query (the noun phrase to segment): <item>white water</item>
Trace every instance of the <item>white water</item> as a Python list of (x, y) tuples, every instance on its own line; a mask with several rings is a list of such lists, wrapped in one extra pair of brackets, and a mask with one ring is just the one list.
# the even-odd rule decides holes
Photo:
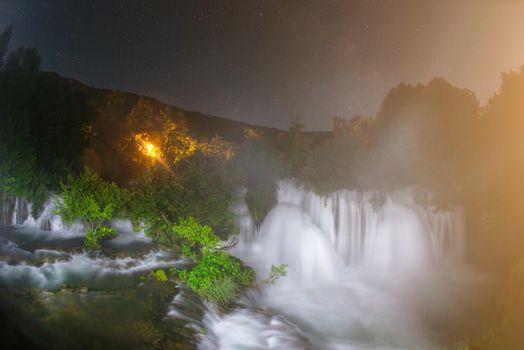
[[(11, 221), (13, 227), (10, 239), (0, 238), (0, 286), (10, 286), (34, 288), (55, 289), (64, 284), (89, 285), (111, 284), (111, 280), (116, 277), (130, 275), (161, 268), (167, 268), (180, 264), (179, 260), (164, 251), (152, 249), (150, 238), (146, 237), (143, 231), (134, 232), (130, 220), (114, 220), (109, 223), (119, 233), (113, 239), (106, 241), (104, 245), (124, 253), (129, 249), (137, 246), (148, 252), (131, 256), (108, 256), (101, 253), (77, 252), (62, 251), (66, 246), (75, 247), (82, 244), (81, 240), (84, 233), (81, 224), (65, 225), (59, 215), (54, 214), (54, 204), (58, 197), (51, 195), (49, 199), (44, 205), (42, 212), (36, 219), (31, 215), (31, 204), (21, 198), (16, 198)], [(11, 238), (33, 247), (32, 249), (22, 248)], [(59, 249), (34, 249), (35, 244), (38, 247), (42, 245), (46, 246), (50, 245)], [(22, 210), (22, 204), (26, 205), (26, 210)]]
[[(74, 223), (70, 225), (66, 225), (60, 216), (55, 214), (55, 202), (60, 201), (60, 197), (52, 194), (43, 206), (42, 211), (38, 217), (34, 218), (31, 213), (32, 203), (28, 202), (23, 198), (16, 197), (11, 222), (11, 224), (28, 229), (29, 234), (33, 234), (37, 231), (42, 231), (38, 234), (43, 235), (47, 233), (49, 238), (70, 238), (84, 235), (83, 229), (81, 223)], [(110, 222), (110, 226), (114, 228), (118, 233), (117, 237), (111, 240), (111, 243), (117, 245), (124, 245), (139, 241), (147, 243), (152, 242), (152, 238), (146, 237), (143, 230), (135, 232), (130, 219), (115, 219)], [(27, 210), (22, 210), (22, 204), (26, 204)]]
[[(111, 258), (100, 256), (92, 256), (87, 253), (69, 254), (52, 250), (37, 250), (34, 254), (36, 260), (46, 257), (59, 258), (55, 261), (46, 262), (41, 265), (32, 265), (24, 262), (16, 265), (12, 265), (0, 260), (0, 285), (35, 288), (54, 289), (58, 288), (65, 283), (82, 285), (101, 284), (103, 279), (112, 279), (120, 275), (128, 275), (156, 269), (172, 267), (178, 264), (178, 260), (169, 259), (165, 252), (160, 251), (152, 252), (138, 258), (131, 257)], [(103, 281), (105, 285), (108, 281)]]
[[(308, 341), (314, 349), (436, 349), (440, 347), (423, 324), (429, 309), (440, 313), (453, 308), (452, 295), (460, 276), (465, 242), (464, 214), (461, 208), (440, 212), (422, 205), (429, 194), (410, 188), (381, 195), (373, 192), (341, 191), (322, 198), (287, 181), (278, 184), (277, 204), (269, 213), (257, 232), (244, 204), (237, 205), (241, 236), (232, 253), (254, 268), (260, 278), (267, 277), (271, 264), (288, 264), (288, 275), (273, 285), (249, 292), (243, 300), (248, 309), (239, 308), (228, 314), (220, 316), (209, 310), (203, 321), (208, 331), (199, 345), (203, 349), (231, 349), (308, 348)], [(268, 314), (259, 312), (255, 308), (268, 310)]]
[[(145, 246), (146, 250), (137, 251), (130, 255), (125, 251), (119, 255), (108, 255), (103, 252), (89, 252), (82, 250), (68, 251), (67, 243), (71, 237), (61, 235), (57, 232), (52, 232), (33, 230), (23, 227), (17, 227), (10, 230), (9, 239), (0, 236), (0, 286), (10, 286), (18, 288), (33, 288), (56, 289), (65, 284), (80, 286), (118, 285), (125, 282), (126, 277), (161, 268), (169, 268), (175, 266), (181, 266), (185, 263), (166, 251), (155, 249), (151, 246)], [(131, 242), (143, 242), (144, 238), (137, 234), (128, 238), (118, 238), (127, 234), (122, 231), (119, 236), (107, 243), (122, 246), (124, 250)], [(74, 238), (73, 244), (82, 244), (80, 240)], [(50, 246), (44, 249), (40, 248), (42, 244)], [(20, 241), (20, 245), (14, 241)]]
[(49, 198), (44, 205), (41, 213), (36, 219), (31, 215), (32, 203), (27, 203), (28, 210), (25, 218), (20, 215), (18, 203), (24, 200), (16, 197), (16, 204), (13, 213), (13, 217), (12, 224), (19, 225), (32, 229), (47, 231), (51, 231), (64, 237), (69, 237), (78, 236), (83, 234), (82, 229), (80, 224), (66, 225), (63, 222), (60, 216), (55, 214), (55, 202), (61, 198), (51, 194)]

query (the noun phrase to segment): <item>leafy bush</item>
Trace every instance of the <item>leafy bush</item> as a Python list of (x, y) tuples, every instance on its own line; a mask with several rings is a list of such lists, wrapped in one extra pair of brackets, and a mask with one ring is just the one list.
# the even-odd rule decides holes
[[(189, 258), (194, 262), (194, 266), (188, 269), (172, 269), (172, 273), (176, 275), (179, 281), (193, 290), (205, 300), (220, 305), (227, 305), (233, 301), (242, 287), (248, 286), (254, 282), (254, 273), (249, 269), (242, 266), (241, 262), (222, 250), (219, 244), (220, 239), (208, 225), (201, 225), (192, 217), (179, 219), (177, 224), (172, 224), (168, 235), (173, 246), (180, 247), (183, 255)], [(165, 280), (160, 269), (153, 275), (159, 280)]]
[(84, 242), (84, 246), (89, 249), (94, 249), (100, 247), (100, 242), (105, 239), (110, 238), (116, 235), (116, 231), (113, 228), (105, 226), (98, 226), (100, 227), (90, 229), (86, 232), (86, 236)]
[(218, 236), (213, 233), (211, 227), (197, 223), (194, 218), (190, 217), (179, 220), (181, 221), (177, 224), (172, 226), (172, 233), (175, 239), (176, 238), (184, 240), (181, 247), (183, 255), (193, 258), (197, 258), (199, 254), (204, 254), (209, 252), (213, 249), (217, 247), (220, 240)]
[[(235, 198), (234, 191), (237, 178), (228, 161), (223, 158), (208, 157), (198, 152), (193, 155), (180, 160), (170, 168), (160, 167), (153, 168), (139, 183), (135, 183), (131, 207), (134, 225), (144, 227), (147, 235), (172, 249), (176, 249), (194, 262), (192, 268), (180, 270), (174, 268), (172, 272), (180, 282), (185, 284), (205, 300), (223, 306), (232, 302), (243, 287), (254, 285), (255, 276), (252, 270), (243, 266), (241, 262), (224, 251), (226, 247), (220, 246), (221, 237), (225, 238), (234, 231), (232, 205)], [(271, 283), (283, 274), (274, 269), (267, 283)], [(164, 276), (155, 275), (158, 280)]]
[(168, 170), (163, 167), (152, 168), (149, 173), (134, 185), (132, 204), (133, 221), (137, 223), (142, 222), (147, 235), (160, 240), (164, 243), (171, 244), (171, 225), (184, 218), (193, 217), (198, 222), (209, 226), (220, 236), (224, 238), (234, 230), (234, 216), (230, 209), (234, 201), (234, 188), (236, 184), (235, 173), (225, 160), (203, 156), (200, 152), (192, 156), (179, 161), (176, 166)]
[[(203, 226), (199, 224), (192, 218), (181, 220), (179, 224), (172, 226), (173, 238), (184, 241), (181, 244), (183, 254), (193, 260), (196, 264), (192, 268), (183, 270), (174, 269), (173, 272), (178, 276), (178, 280), (193, 290), (203, 299), (221, 306), (229, 305), (237, 296), (242, 287), (255, 286), (255, 275), (253, 270), (242, 265), (241, 261), (233, 257), (222, 249), (219, 245), (219, 238), (214, 234), (209, 226)], [(274, 284), (278, 278), (286, 275), (287, 265), (283, 264), (278, 266), (272, 265), (270, 276), (259, 284)]]
[(219, 251), (205, 253), (193, 269), (179, 271), (179, 279), (198, 294), (205, 300), (221, 305), (228, 304), (233, 301), (241, 287), (248, 286), (254, 282), (254, 275), (252, 271), (243, 267), (240, 262), (227, 253)]
[(158, 269), (160, 270), (156, 270), (150, 274), (152, 274), (152, 275), (157, 281), (162, 282), (167, 282), (168, 280), (168, 278), (166, 273), (164, 270)]
[(60, 182), (79, 161), (81, 152), (86, 144), (81, 132), (81, 124), (88, 120), (93, 112), (82, 91), (77, 89), (66, 79), (39, 71), (41, 59), (36, 49), (22, 47), (10, 49), (9, 44), (13, 32), (12, 27), (7, 27), (0, 35), (0, 192), (4, 192), (4, 197), (24, 196), (33, 203), (33, 215), (36, 216), (40, 206), (45, 201), (46, 189), (57, 190)]
[(25, 197), (33, 203), (31, 214), (36, 217), (47, 196), (47, 192), (45, 186), (45, 180), (43, 172), (37, 170), (35, 163), (35, 159), (34, 155), (30, 149), (17, 150), (13, 151), (8, 149), (6, 145), (0, 145), (0, 198)]
[(85, 244), (86, 248), (95, 248), (99, 246), (100, 241), (115, 234), (114, 230), (104, 224), (115, 217), (118, 212), (124, 209), (129, 197), (129, 193), (114, 183), (107, 182), (103, 180), (94, 172), (86, 167), (83, 172), (79, 176), (71, 175), (68, 176), (66, 182), (61, 184), (61, 199), (56, 201), (55, 206), (55, 212), (60, 215), (65, 223), (72, 223), (76, 221), (82, 222), (86, 235)]
[(212, 279), (209, 284), (208, 288), (198, 290), (198, 294), (205, 300), (213, 302), (219, 305), (227, 305), (232, 303), (235, 299), (239, 292), (239, 284), (232, 278), (226, 277), (219, 279)]

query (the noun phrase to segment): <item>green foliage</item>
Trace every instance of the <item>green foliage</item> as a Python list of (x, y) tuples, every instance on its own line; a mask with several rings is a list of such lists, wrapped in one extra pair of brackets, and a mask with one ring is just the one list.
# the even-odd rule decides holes
[(232, 302), (241, 288), (251, 284), (254, 280), (254, 275), (251, 270), (243, 267), (241, 263), (226, 252), (219, 250), (219, 237), (215, 235), (209, 226), (200, 224), (191, 217), (180, 220), (178, 224), (171, 226), (171, 237), (181, 248), (183, 255), (195, 261), (195, 266), (189, 269), (177, 271), (175, 268), (172, 273), (177, 274), (179, 281), (186, 284), (205, 300), (221, 305), (226, 305)]
[(233, 301), (241, 287), (248, 286), (254, 282), (254, 275), (252, 271), (243, 267), (239, 261), (225, 252), (219, 251), (205, 253), (202, 257), (192, 269), (179, 271), (179, 279), (198, 294), (205, 300), (221, 305), (226, 305)]
[(45, 186), (45, 177), (43, 173), (36, 168), (34, 156), (30, 150), (9, 151), (6, 145), (0, 145), (0, 197), (5, 199), (15, 197), (24, 197), (33, 203), (31, 215), (36, 216), (47, 197), (47, 192)]
[[(171, 224), (168, 236), (173, 247), (180, 247), (182, 254), (194, 261), (195, 265), (188, 269), (178, 270), (174, 268), (170, 269), (170, 273), (178, 277), (179, 281), (193, 290), (205, 300), (220, 305), (227, 305), (233, 301), (241, 288), (252, 284), (254, 279), (253, 271), (242, 266), (241, 262), (222, 250), (219, 245), (220, 239), (212, 230), (210, 226), (200, 224), (192, 217), (180, 219), (178, 224)], [(159, 274), (165, 273), (161, 269)], [(165, 276), (155, 276), (161, 278)]]
[(59, 183), (77, 162), (85, 142), (80, 133), (80, 124), (87, 119), (91, 111), (81, 93), (73, 89), (70, 83), (51, 74), (39, 72), (41, 60), (37, 49), (21, 47), (9, 50), (9, 44), (12, 34), (12, 27), (8, 27), (0, 36), (0, 191), (4, 197), (24, 196), (33, 203), (33, 216), (36, 216), (47, 196), (46, 191), (58, 189)]
[(203, 299), (214, 303), (220, 305), (228, 305), (232, 303), (235, 299), (239, 292), (239, 285), (233, 278), (229, 277), (226, 277), (218, 279), (212, 279), (209, 284), (209, 287), (198, 290), (197, 292)]
[(167, 282), (168, 280), (168, 279), (167, 275), (165, 271), (161, 269), (158, 269), (151, 273), (152, 275), (157, 281), (162, 282)]
[(90, 229), (86, 232), (86, 235), (84, 241), (84, 246), (89, 249), (94, 249), (99, 248), (102, 240), (116, 236), (116, 232), (113, 228), (105, 226), (98, 226), (98, 227)]
[(0, 145), (0, 191), (6, 196), (29, 196), (32, 182), (35, 175), (34, 157), (29, 150), (17, 151), (10, 152), (5, 145)]
[(62, 183), (61, 188), (61, 192), (62, 200), (57, 202), (57, 213), (61, 215), (66, 222), (70, 223), (76, 220), (81, 220), (88, 224), (105, 221), (112, 219), (117, 211), (122, 209), (126, 202), (128, 196), (127, 192), (114, 183), (110, 183), (103, 180), (93, 171), (86, 167), (83, 172), (78, 176), (72, 175), (68, 176), (66, 182)]
[(66, 223), (72, 223), (76, 221), (81, 221), (86, 232), (86, 248), (92, 248), (98, 247), (101, 240), (114, 234), (113, 230), (103, 224), (108, 221), (114, 218), (120, 211), (124, 209), (129, 197), (128, 192), (114, 183), (107, 182), (103, 180), (94, 172), (86, 167), (83, 172), (79, 176), (71, 175), (68, 176), (66, 182), (62, 183), (61, 188), (61, 200), (57, 200), (55, 204), (56, 211)]
[(270, 275), (265, 279), (260, 282), (260, 284), (274, 284), (278, 278), (287, 276), (287, 269), (288, 265), (286, 264), (281, 264), (279, 265), (272, 265), (271, 268)]
[(216, 248), (220, 240), (218, 236), (213, 233), (211, 227), (199, 224), (194, 218), (190, 217), (181, 219), (178, 224), (172, 226), (172, 233), (175, 238), (180, 238), (184, 240), (184, 246), (189, 256), (189, 250), (194, 250), (198, 245), (198, 249), (204, 253), (208, 252), (212, 249)]
[[(153, 167), (145, 177), (135, 184), (131, 204), (134, 226), (141, 222), (147, 235), (167, 246), (178, 250), (185, 256), (192, 260), (194, 264), (191, 268), (181, 270), (173, 269), (169, 270), (180, 282), (185, 284), (205, 300), (223, 306), (232, 302), (243, 287), (254, 285), (255, 276), (252, 270), (243, 266), (240, 261), (228, 254), (220, 244), (221, 237), (225, 238), (234, 231), (232, 207), (235, 198), (234, 191), (238, 183), (237, 178), (228, 161), (222, 157), (210, 157), (197, 152), (191, 156), (183, 158), (169, 167)], [(285, 275), (285, 266), (273, 267), (272, 273), (266, 283), (273, 283), (280, 276)], [(272, 191), (275, 179), (272, 175), (269, 182)]]
[(135, 222), (143, 222), (146, 234), (169, 244), (171, 239), (171, 225), (186, 217), (192, 217), (198, 222), (209, 226), (220, 236), (224, 238), (234, 230), (234, 215), (229, 211), (234, 201), (234, 188), (236, 184), (235, 173), (226, 161), (197, 154), (182, 160), (170, 170), (160, 167), (151, 169), (149, 173), (134, 185), (133, 197), (131, 208)]

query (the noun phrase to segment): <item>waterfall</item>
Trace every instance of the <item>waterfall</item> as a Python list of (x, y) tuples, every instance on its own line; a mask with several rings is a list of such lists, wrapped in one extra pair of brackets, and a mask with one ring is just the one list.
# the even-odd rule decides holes
[(252, 242), (254, 237), (259, 237), (254, 243), (236, 250), (241, 255), (251, 250), (247, 255), (263, 251), (265, 256), (262, 262), (270, 264), (287, 263), (291, 269), (308, 278), (327, 277), (337, 275), (336, 270), (346, 266), (358, 266), (381, 270), (385, 272), (404, 272), (422, 270), (451, 262), (460, 262), (463, 257), (465, 238), (464, 213), (462, 208), (456, 207), (442, 212), (424, 204), (418, 199), (418, 192), (414, 187), (386, 193), (353, 191), (339, 191), (326, 196), (320, 196), (297, 185), (290, 181), (281, 181), (278, 185), (276, 206), (271, 210), (257, 232), (246, 216), (246, 209), (240, 205), (239, 217), (245, 222), (240, 228), (242, 242)]
[[(291, 326), (286, 331), (289, 339), (297, 339), (298, 335), (304, 336), (314, 349), (438, 349), (439, 345), (433, 342), (417, 310), (422, 300), (445, 304), (453, 290), (453, 280), (448, 272), (462, 264), (465, 245), (464, 211), (459, 206), (440, 211), (428, 205), (432, 194), (414, 187), (389, 192), (367, 191), (338, 191), (323, 197), (288, 180), (278, 183), (276, 196), (277, 202), (258, 229), (253, 224), (246, 205), (240, 202), (236, 207), (240, 235), (239, 244), (230, 252), (255, 269), (258, 279), (266, 278), (272, 264), (286, 264), (288, 275), (279, 279), (275, 285), (265, 286), (256, 291), (249, 292), (242, 300), (249, 311), (234, 310), (230, 316), (216, 317), (209, 311), (206, 318), (210, 332), (201, 343), (201, 349), (211, 349), (210, 344), (222, 349), (247, 348), (269, 348), (270, 341), (264, 345), (259, 335), (283, 332), (282, 326), (257, 321), (260, 317), (256, 311), (262, 308)], [(239, 326), (253, 336), (235, 337), (234, 330)]]
[(57, 198), (54, 194), (50, 194), (48, 199), (43, 206), (42, 213), (35, 219), (32, 214), (32, 208), (33, 204), (24, 197), (15, 197), (5, 198), (0, 204), (0, 224), (9, 225), (20, 225), (35, 228), (46, 231), (60, 231), (64, 230), (64, 226), (60, 217), (60, 216), (54, 214), (54, 203)]
[[(47, 231), (52, 232), (55, 237), (59, 235), (63, 237), (68, 237), (82, 235), (84, 234), (82, 226), (79, 222), (68, 225), (64, 223), (60, 215), (55, 214), (55, 202), (60, 201), (60, 197), (50, 192), (48, 200), (43, 205), (41, 213), (35, 218), (32, 214), (32, 203), (25, 198), (21, 197), (10, 198), (5, 200), (1, 203), (0, 211), (2, 214), (0, 217), (0, 224), (13, 225), (41, 231)], [(138, 241), (151, 242), (151, 239), (146, 237), (143, 230), (136, 232), (133, 229), (133, 225), (129, 219), (115, 219), (108, 224), (121, 234), (114, 239), (115, 243), (121, 242), (122, 243)]]
[(58, 197), (54, 195), (50, 195), (49, 199), (45, 203), (42, 211), (36, 219), (31, 215), (26, 218), (22, 224), (23, 226), (32, 227), (45, 231), (55, 231), (59, 232), (66, 231), (77, 232), (79, 228), (78, 229), (78, 225), (69, 228), (64, 225), (60, 216), (54, 213), (55, 209), (55, 201), (58, 200)]

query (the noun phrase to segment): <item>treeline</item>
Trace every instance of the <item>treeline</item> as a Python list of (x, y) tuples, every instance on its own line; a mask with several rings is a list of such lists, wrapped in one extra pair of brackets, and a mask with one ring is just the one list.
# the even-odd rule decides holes
[[(357, 117), (348, 121), (338, 118), (333, 119), (333, 137), (309, 152), (304, 161), (304, 165), (296, 174), (302, 182), (321, 193), (342, 189), (392, 189), (406, 186), (419, 185), (432, 189), (436, 195), (434, 204), (440, 208), (457, 203), (466, 207), (468, 218), (468, 229), (473, 246), (481, 241), (475, 254), (482, 255), (495, 265), (519, 257), (524, 224), (524, 139), (522, 135), (524, 126), (524, 67), (518, 71), (502, 74), (502, 83), (499, 89), (488, 101), (485, 106), (481, 106), (473, 92), (455, 87), (442, 79), (436, 78), (426, 84), (410, 85), (402, 84), (392, 89), (384, 99), (377, 115), (372, 118)], [(483, 254), (488, 246), (492, 248), (493, 254)]]
[(479, 102), (470, 90), (456, 88), (441, 78), (435, 78), (426, 85), (411, 86), (402, 84), (392, 89), (384, 99), (377, 115), (372, 118), (358, 116), (348, 121), (340, 118), (333, 118), (333, 137), (327, 142), (312, 151), (299, 175), (303, 181), (322, 192), (331, 191), (343, 188), (394, 188), (418, 184), (433, 187), (463, 190), (471, 177), (477, 170), (478, 160), (483, 155), (482, 134), (483, 123), (481, 119)]
[(0, 197), (4, 200), (19, 196), (32, 200), (35, 215), (46, 196), (46, 191), (58, 191), (61, 183), (70, 173), (77, 174), (86, 166), (98, 172), (103, 178), (128, 187), (146, 175), (154, 162), (140, 151), (145, 142), (149, 142), (166, 155), (166, 161), (191, 155), (196, 152), (209, 154), (218, 153), (232, 155), (237, 154), (241, 143), (255, 138), (278, 139), (280, 144), (286, 144), (286, 133), (268, 128), (260, 128), (167, 106), (152, 99), (122, 92), (101, 90), (87, 87), (77, 82), (49, 73), (40, 71), (41, 58), (34, 48), (9, 48), (12, 30), (8, 28), (0, 36)]
[(63, 82), (50, 79), (39, 73), (41, 59), (36, 49), (22, 47), (9, 51), (9, 43), (13, 29), (7, 28), (0, 36), (0, 192), (3, 198), (15, 196), (23, 196), (33, 200), (35, 211), (45, 198), (47, 189), (57, 188), (61, 179), (70, 172), (80, 167), (79, 155), (85, 143), (81, 130), (83, 125), (88, 119), (90, 114), (89, 107), (84, 96), (76, 92)]

